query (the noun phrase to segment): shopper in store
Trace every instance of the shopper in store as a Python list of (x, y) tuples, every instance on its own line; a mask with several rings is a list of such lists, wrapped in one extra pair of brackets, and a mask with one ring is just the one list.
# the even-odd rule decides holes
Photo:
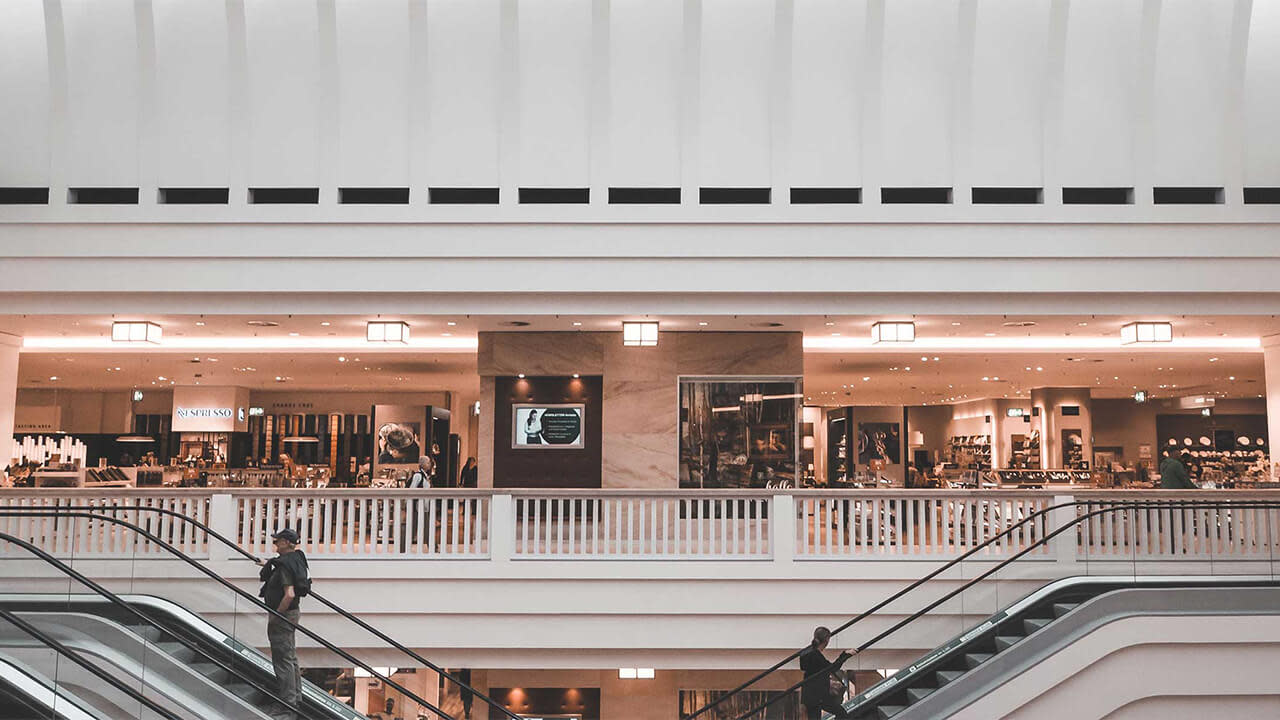
[[(807, 720), (820, 720), (824, 711), (832, 714), (837, 720), (853, 718), (842, 706), (843, 692), (847, 677), (842, 669), (843, 664), (852, 656), (848, 651), (842, 652), (834, 662), (828, 662), (823, 653), (829, 643), (831, 632), (828, 628), (820, 626), (815, 629), (811, 643), (798, 657), (805, 679), (801, 689), (801, 702), (805, 706)], [(841, 688), (838, 692), (832, 687), (837, 684)]]
[(474, 488), (478, 487), (478, 465), (475, 457), (468, 457), (459, 475), (459, 486), (463, 488)]
[[(1182, 459), (1176, 458), (1170, 453), (1166, 452), (1160, 464), (1160, 480), (1162, 489), (1173, 489), (1177, 490), (1198, 489), (1196, 485), (1191, 481), (1187, 467)], [(1184, 453), (1184, 457), (1189, 461), (1189, 454)]]
[[(267, 633), (274, 670), (278, 681), (277, 695), (290, 706), (298, 707), (301, 676), (296, 650), (295, 626), (300, 618), (299, 601), (301, 595), (305, 595), (310, 583), (307, 561), (304, 554), (298, 549), (299, 537), (296, 531), (286, 527), (275, 532), (272, 537), (277, 556), (269, 560), (257, 560), (262, 567), (260, 578), (264, 583), (260, 593), (266, 605), (284, 617), (288, 622), (274, 614), (268, 616)], [(273, 716), (277, 720), (296, 720), (293, 711), (287, 707), (279, 709)]]

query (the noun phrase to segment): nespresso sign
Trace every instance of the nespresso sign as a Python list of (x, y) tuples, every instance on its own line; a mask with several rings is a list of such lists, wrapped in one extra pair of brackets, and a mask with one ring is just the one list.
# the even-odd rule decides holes
[(234, 413), (231, 408), (193, 408), (175, 407), (175, 418), (184, 419), (208, 418), (219, 419), (233, 419)]

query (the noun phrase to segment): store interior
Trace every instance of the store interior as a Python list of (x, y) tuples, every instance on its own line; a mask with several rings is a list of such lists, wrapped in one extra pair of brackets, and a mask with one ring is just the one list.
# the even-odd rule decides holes
[[(628, 486), (610, 459), (610, 401), (634, 382), (611, 371), (674, 341), (714, 354), (721, 338), (802, 338), (802, 373), (671, 372), (673, 387), (655, 405), (659, 423), (674, 422), (668, 473), (652, 486), (707, 488), (1031, 487), (1059, 483), (1145, 488), (1155, 483), (1163, 454), (1187, 455), (1194, 481), (1206, 487), (1266, 487), (1273, 479), (1267, 383), (1267, 338), (1280, 333), (1280, 321), (1270, 317), (968, 316), (645, 317), (345, 316), (12, 316), (0, 318), (0, 331), (21, 337), (14, 416), (15, 455), (4, 482), (15, 486), (584, 487)], [(547, 363), (529, 356), (529, 372), (484, 369), (492, 358), (481, 337), (570, 338), (605, 337), (606, 365), (583, 358), (580, 372), (539, 372)], [(579, 406), (580, 435), (571, 446), (532, 453), (515, 441), (513, 408), (550, 401), (550, 407)], [(113, 322), (150, 322), (163, 335), (143, 342), (113, 341)], [(657, 322), (652, 346), (627, 344), (624, 322)], [(1167, 327), (1168, 339), (1128, 342), (1135, 321)], [(885, 322), (911, 324), (911, 340), (884, 340)], [(394, 341), (372, 337), (374, 323), (393, 323)], [(486, 473), (464, 472), (469, 457), (490, 465)], [(557, 357), (557, 367), (576, 371), (573, 357)]]

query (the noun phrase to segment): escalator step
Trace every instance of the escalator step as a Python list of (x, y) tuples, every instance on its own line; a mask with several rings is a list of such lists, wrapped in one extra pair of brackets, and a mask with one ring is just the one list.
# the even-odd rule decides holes
[(994, 641), (997, 651), (1002, 651), (1006, 650), (1024, 638), (1024, 636), (1010, 635), (1001, 635), (996, 637)]
[(159, 650), (182, 662), (189, 662), (195, 658), (197, 653), (193, 650), (178, 642), (172, 641), (156, 643), (156, 646)]
[(229, 678), (229, 673), (225, 670), (212, 663), (192, 663), (189, 668), (215, 682), (220, 683)]
[(1029, 635), (1034, 633), (1042, 629), (1053, 621), (1047, 618), (1028, 618), (1023, 621), (1023, 625), (1025, 632)]
[(987, 653), (971, 653), (963, 655), (966, 663), (970, 669), (975, 668), (993, 657), (995, 654)]
[(964, 671), (956, 670), (943, 670), (935, 672), (935, 676), (940, 686), (953, 682), (965, 674)]
[(908, 689), (906, 693), (907, 695), (909, 704), (914, 704), (936, 691), (937, 688), (925, 687), (913, 687)]
[(260, 703), (267, 697), (262, 692), (246, 683), (240, 682), (233, 682), (224, 686), (227, 691), (251, 704), (255, 705)]
[(128, 628), (135, 634), (151, 642), (156, 642), (162, 639), (164, 633), (157, 627), (149, 625), (132, 625)]
[(876, 708), (878, 717), (882, 720), (886, 720), (896, 715), (904, 710), (907, 706), (895, 705), (881, 705)]
[(1077, 607), (1078, 607), (1079, 603), (1055, 603), (1053, 606), (1053, 611), (1056, 617), (1061, 617)]

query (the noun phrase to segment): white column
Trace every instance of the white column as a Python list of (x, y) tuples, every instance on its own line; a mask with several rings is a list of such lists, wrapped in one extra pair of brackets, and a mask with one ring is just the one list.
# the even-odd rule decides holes
[(1280, 335), (1263, 337), (1266, 398), (1268, 429), (1268, 450), (1271, 463), (1272, 480), (1280, 479), (1280, 473), (1277, 469), (1277, 463), (1280, 459), (1277, 449), (1280, 438)]
[(18, 378), (18, 351), (21, 344), (21, 337), (0, 333), (0, 470), (9, 464), (13, 454), (12, 450), (15, 425), (16, 401)]

